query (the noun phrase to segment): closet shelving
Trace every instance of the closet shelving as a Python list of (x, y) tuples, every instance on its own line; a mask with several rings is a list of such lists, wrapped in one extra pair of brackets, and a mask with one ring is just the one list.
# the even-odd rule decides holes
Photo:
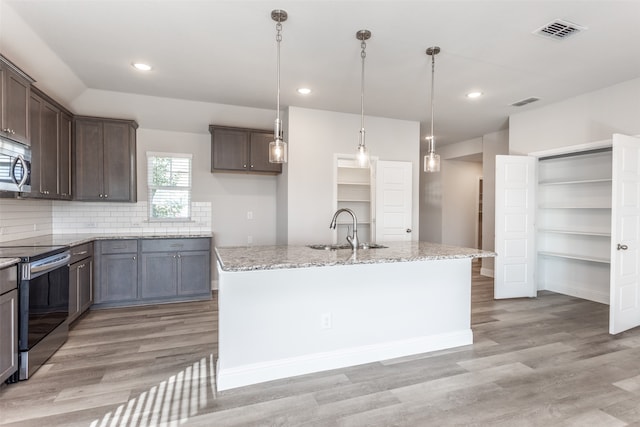
[(538, 199), (537, 222), (538, 276), (540, 288), (601, 302), (607, 303), (609, 298), (610, 253), (611, 244), (612, 154), (611, 149), (599, 149), (578, 153), (540, 158), (538, 165)]
[[(358, 220), (358, 237), (361, 242), (373, 241), (372, 230), (372, 205), (373, 207), (371, 168), (363, 168), (358, 166), (354, 158), (346, 156), (336, 158), (336, 209), (344, 208), (348, 208), (355, 212)], [(342, 214), (338, 217), (336, 242), (344, 242), (347, 235), (351, 233), (352, 223), (351, 219), (347, 214)]]

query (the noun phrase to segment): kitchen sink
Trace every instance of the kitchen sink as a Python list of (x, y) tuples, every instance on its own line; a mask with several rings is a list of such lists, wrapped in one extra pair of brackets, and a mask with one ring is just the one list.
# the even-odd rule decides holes
[[(311, 245), (307, 245), (310, 249), (325, 250), (351, 249), (351, 246), (348, 244), (335, 244), (331, 245), (327, 244), (315, 244)], [(387, 246), (382, 245), (374, 243), (363, 243), (358, 245), (358, 249), (378, 249), (387, 248)]]

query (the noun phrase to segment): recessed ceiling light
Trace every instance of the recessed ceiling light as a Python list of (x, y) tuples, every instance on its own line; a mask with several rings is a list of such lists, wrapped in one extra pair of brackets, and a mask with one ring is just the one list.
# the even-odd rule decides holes
[(149, 65), (144, 63), (133, 63), (132, 66), (136, 69), (140, 71), (149, 71), (153, 68)]
[(475, 92), (470, 92), (466, 94), (466, 97), (471, 99), (480, 97), (484, 94), (482, 92), (478, 91), (473, 91)]
[(311, 93), (311, 89), (309, 88), (298, 88), (297, 91), (298, 93), (303, 95), (307, 95)]

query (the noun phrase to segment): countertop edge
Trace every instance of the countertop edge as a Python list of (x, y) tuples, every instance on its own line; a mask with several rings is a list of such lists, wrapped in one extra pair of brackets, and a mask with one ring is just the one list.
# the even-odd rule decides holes
[(11, 266), (16, 265), (20, 262), (20, 258), (0, 258), (0, 269), (6, 268)]
[[(384, 252), (377, 252), (379, 249), (371, 249), (375, 254), (383, 254), (379, 257), (359, 259), (354, 258), (306, 261), (289, 261), (279, 262), (280, 260), (264, 263), (256, 262), (249, 265), (234, 265), (233, 261), (225, 264), (223, 257), (219, 250), (224, 248), (215, 247), (214, 250), (220, 269), (224, 272), (244, 272), (307, 268), (337, 266), (396, 263), (409, 262), (432, 261), (456, 259), (470, 259), (490, 257), (494, 257), (498, 254), (494, 252), (460, 247), (459, 249), (465, 253), (457, 253), (404, 256), (385, 256)], [(307, 250), (307, 246), (299, 246), (300, 250)], [(452, 246), (440, 245), (441, 247), (456, 248)], [(265, 247), (266, 251), (274, 247)]]

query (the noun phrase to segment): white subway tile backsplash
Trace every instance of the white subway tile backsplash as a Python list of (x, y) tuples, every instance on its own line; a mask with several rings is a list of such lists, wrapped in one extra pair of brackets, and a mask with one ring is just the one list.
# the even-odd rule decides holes
[(192, 211), (193, 215), (191, 221), (185, 222), (149, 222), (147, 215), (147, 201), (142, 201), (135, 204), (121, 203), (91, 203), (69, 202), (54, 202), (53, 207), (53, 233), (77, 233), (154, 234), (210, 233), (212, 229), (212, 206), (210, 202), (192, 202)]

